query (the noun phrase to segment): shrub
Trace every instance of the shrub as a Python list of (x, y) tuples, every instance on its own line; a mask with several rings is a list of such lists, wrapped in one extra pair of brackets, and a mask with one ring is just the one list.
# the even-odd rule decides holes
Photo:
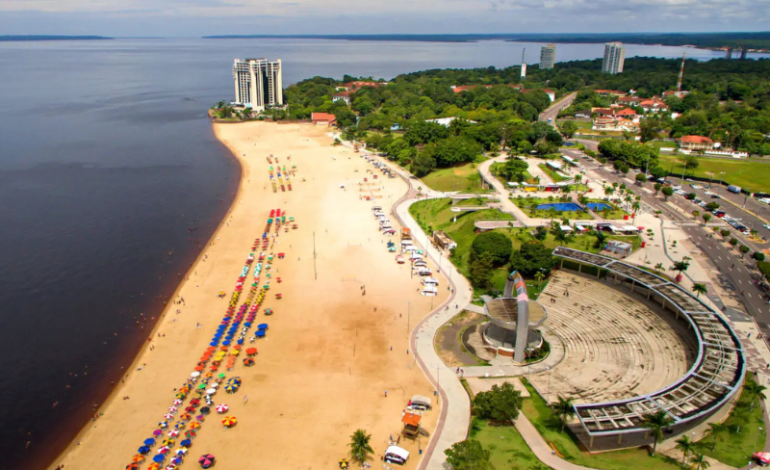
[(726, 229), (720, 229), (720, 235), (724, 237), (726, 237), (730, 235), (730, 231)]
[(730, 245), (735, 246), (738, 244), (738, 240), (734, 237), (729, 240)]
[(549, 275), (554, 264), (554, 260), (552, 254), (552, 250), (546, 247), (538, 241), (532, 241), (522, 244), (520, 250), (513, 253), (511, 257), (511, 267), (526, 277), (532, 277), (538, 272), (543, 272), (546, 276)]
[(764, 253), (760, 252), (755, 252), (752, 254), (752, 258), (758, 261), (765, 261), (766, 256), (765, 255)]
[(508, 237), (501, 233), (492, 231), (481, 234), (475, 237), (471, 246), (471, 259), (474, 259), (484, 253), (490, 253), (494, 265), (501, 265), (506, 263), (510, 259), (512, 251), (512, 241)]

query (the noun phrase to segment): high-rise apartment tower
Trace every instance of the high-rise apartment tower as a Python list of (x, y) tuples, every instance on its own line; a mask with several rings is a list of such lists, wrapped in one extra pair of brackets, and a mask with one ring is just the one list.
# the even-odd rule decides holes
[(604, 54), (602, 66), (602, 71), (606, 73), (613, 74), (623, 73), (625, 54), (625, 49), (621, 42), (612, 42), (606, 44)]
[(540, 69), (553, 69), (555, 61), (555, 53), (556, 45), (551, 44), (541, 47), (540, 58)]
[(234, 80), (235, 92), (235, 102), (251, 107), (254, 111), (262, 111), (269, 106), (279, 106), (283, 105), (282, 84), (282, 69), (281, 60), (270, 61), (264, 58), (235, 59), (232, 71)]

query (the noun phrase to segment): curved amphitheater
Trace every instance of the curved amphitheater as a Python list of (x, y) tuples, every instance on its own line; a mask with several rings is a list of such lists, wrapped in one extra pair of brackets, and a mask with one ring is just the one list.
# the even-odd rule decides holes
[(570, 426), (589, 450), (604, 450), (648, 444), (652, 440), (643, 424), (647, 416), (663, 411), (673, 420), (666, 433), (675, 434), (690, 429), (711, 416), (730, 400), (740, 388), (746, 372), (746, 358), (739, 339), (729, 324), (720, 314), (675, 283), (630, 264), (608, 257), (562, 247), (558, 247), (553, 253), (562, 266), (578, 272), (557, 272), (540, 298), (540, 302), (549, 302), (550, 330), (564, 341), (565, 357), (551, 372), (530, 378), (534, 385), (552, 401), (560, 394), (572, 398), (579, 426)]
[[(696, 356), (696, 344), (682, 326), (672, 323), (641, 302), (611, 287), (571, 272), (558, 271), (538, 299), (548, 308), (549, 318), (544, 327), (562, 340), (565, 351), (564, 359), (551, 371), (549, 397), (553, 402), (558, 395), (572, 397), (577, 404), (622, 399), (649, 393), (675, 381), (684, 375)], [(545, 392), (549, 390), (548, 377), (542, 374), (531, 378), (536, 387)], [(567, 290), (570, 297), (564, 295)]]

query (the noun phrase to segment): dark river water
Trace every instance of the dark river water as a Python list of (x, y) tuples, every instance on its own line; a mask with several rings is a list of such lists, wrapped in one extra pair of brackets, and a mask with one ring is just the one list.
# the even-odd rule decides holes
[[(179, 274), (185, 272), (230, 206), (240, 174), (228, 151), (214, 139), (205, 110), (219, 99), (234, 99), (230, 66), (234, 57), (263, 57), (283, 59), (285, 85), (316, 75), (340, 77), (344, 74), (390, 78), (403, 72), (442, 67), (508, 66), (519, 61), (524, 44), (495, 41), (472, 43), (373, 42), (306, 40), (273, 40), (130, 39), (105, 41), (0, 43), (0, 306), (0, 459), (0, 469), (43, 469), (80, 430), (131, 361), (177, 283)], [(557, 61), (601, 57), (603, 45), (557, 45)], [(627, 46), (627, 56), (682, 57), (683, 47)], [(722, 54), (688, 49), (688, 57), (706, 60)], [(538, 62), (539, 44), (526, 44), (528, 63)]]

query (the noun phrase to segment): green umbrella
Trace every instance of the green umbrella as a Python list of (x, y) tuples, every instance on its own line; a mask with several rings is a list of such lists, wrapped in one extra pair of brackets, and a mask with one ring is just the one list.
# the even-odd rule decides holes
[(202, 383), (203, 384), (198, 384), (200, 385), (196, 388), (200, 389), (204, 389), (206, 388), (206, 384)]
[(221, 373), (219, 374), (218, 375), (219, 378), (224, 378), (225, 376), (225, 374), (223, 373)]

